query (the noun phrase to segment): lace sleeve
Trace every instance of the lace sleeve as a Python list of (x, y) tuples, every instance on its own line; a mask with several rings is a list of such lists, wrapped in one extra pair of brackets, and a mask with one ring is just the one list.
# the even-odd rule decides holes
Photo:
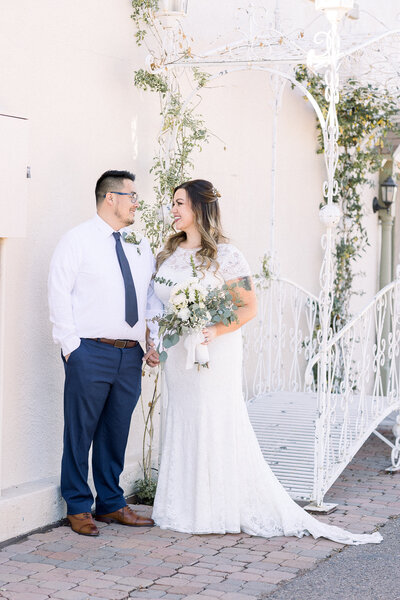
[(248, 263), (243, 254), (234, 246), (230, 244), (222, 244), (219, 246), (218, 259), (220, 267), (219, 271), (226, 282), (240, 277), (251, 276), (251, 271)]

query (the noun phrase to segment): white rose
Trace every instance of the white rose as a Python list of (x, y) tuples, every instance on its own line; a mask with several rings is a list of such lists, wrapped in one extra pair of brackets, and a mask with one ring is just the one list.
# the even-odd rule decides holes
[(178, 312), (178, 316), (182, 321), (186, 321), (189, 320), (190, 316), (190, 312), (187, 308), (183, 308)]
[(171, 302), (176, 306), (185, 306), (187, 305), (187, 301), (186, 297), (184, 293), (180, 292), (172, 297)]

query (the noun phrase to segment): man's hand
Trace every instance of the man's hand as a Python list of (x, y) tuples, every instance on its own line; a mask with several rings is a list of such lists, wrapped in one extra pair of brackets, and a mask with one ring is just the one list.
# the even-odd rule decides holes
[(159, 355), (156, 349), (155, 348), (154, 342), (149, 338), (147, 338), (146, 343), (146, 349), (147, 351), (143, 358), (144, 361), (146, 361), (147, 365), (151, 367), (154, 367), (158, 365), (160, 361), (159, 359)]
[(64, 357), (66, 362), (68, 362), (68, 360), (70, 356), (71, 353), (68, 354), (64, 356), (66, 357)]

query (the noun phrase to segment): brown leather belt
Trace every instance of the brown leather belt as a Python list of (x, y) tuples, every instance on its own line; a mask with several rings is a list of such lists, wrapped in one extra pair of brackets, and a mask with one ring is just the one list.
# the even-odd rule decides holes
[(115, 339), (117, 340), (112, 339), (102, 338), (89, 338), (94, 340), (96, 340), (94, 341), (105, 343), (113, 346), (117, 348), (130, 348), (135, 347), (138, 343), (138, 341), (131, 340)]

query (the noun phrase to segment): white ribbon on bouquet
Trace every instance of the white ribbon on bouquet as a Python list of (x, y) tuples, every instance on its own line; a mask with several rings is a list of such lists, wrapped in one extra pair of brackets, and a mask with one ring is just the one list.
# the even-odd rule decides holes
[(186, 365), (186, 369), (191, 369), (196, 363), (201, 365), (205, 364), (209, 362), (209, 353), (207, 345), (202, 345), (202, 342), (206, 339), (201, 331), (200, 332), (196, 332), (187, 335), (184, 341), (184, 346), (187, 352)]

